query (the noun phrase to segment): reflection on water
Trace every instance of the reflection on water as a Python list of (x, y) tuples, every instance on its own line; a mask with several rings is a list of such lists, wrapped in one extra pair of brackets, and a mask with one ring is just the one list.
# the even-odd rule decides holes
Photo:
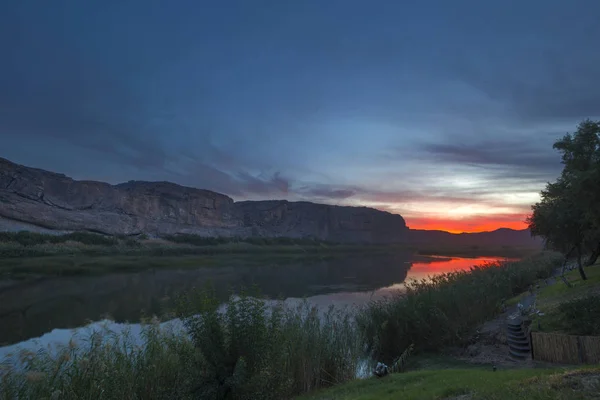
[(382, 298), (402, 288), (402, 283), (407, 279), (419, 279), (445, 272), (467, 269), (472, 266), (497, 260), (497, 258), (466, 259), (462, 258), (415, 257), (408, 253), (400, 253), (390, 256), (339, 258), (319, 262), (278, 265), (250, 266), (208, 267), (191, 270), (156, 270), (127, 274), (115, 274), (91, 277), (68, 277), (0, 286), (0, 344), (7, 345), (38, 337), (53, 331), (48, 337), (61, 338), (70, 334), (70, 329), (83, 326), (92, 321), (98, 321), (108, 316), (117, 323), (136, 322), (144, 315), (162, 314), (165, 310), (165, 304), (178, 293), (211, 282), (222, 300), (227, 299), (232, 289), (257, 285), (265, 296), (272, 298), (286, 298), (289, 303), (304, 298), (319, 306), (364, 304), (370, 300)]

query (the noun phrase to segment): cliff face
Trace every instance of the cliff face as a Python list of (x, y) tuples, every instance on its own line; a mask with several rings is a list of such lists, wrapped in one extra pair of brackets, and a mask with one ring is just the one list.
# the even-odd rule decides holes
[(403, 241), (408, 231), (404, 220), (401, 216), (365, 207), (352, 207), (334, 206), (304, 202), (272, 201), (245, 201), (234, 204), (245, 227), (251, 227), (252, 235), (267, 236), (302, 237), (311, 236), (343, 242), (365, 242), (378, 243)]
[(278, 236), (299, 237), (310, 236), (328, 240), (348, 242), (385, 242), (402, 240), (408, 230), (401, 216), (362, 207), (345, 207), (299, 202), (275, 201), (241, 202), (235, 203), (228, 196), (210, 191), (185, 187), (167, 182), (131, 182), (115, 185), (92, 181), (76, 181), (64, 175), (22, 166), (0, 158), (0, 230), (15, 229), (69, 231), (84, 230), (110, 234), (131, 234), (146, 233), (154, 235), (181, 233), (194, 233), (209, 236)]
[(232, 216), (233, 200), (224, 195), (208, 191), (184, 187), (166, 182), (149, 183), (143, 182), (131, 182), (114, 186), (106, 183), (90, 181), (76, 181), (63, 175), (17, 165), (6, 160), (0, 159), (0, 216), (13, 221), (19, 221), (54, 230), (85, 230), (111, 234), (134, 234), (143, 232), (164, 234), (182, 232), (194, 232), (206, 234), (215, 234), (221, 229), (235, 228), (241, 224)]

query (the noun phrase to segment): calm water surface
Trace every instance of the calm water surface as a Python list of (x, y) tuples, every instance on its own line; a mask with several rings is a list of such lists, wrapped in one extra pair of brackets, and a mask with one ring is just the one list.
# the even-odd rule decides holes
[(424, 257), (400, 253), (390, 256), (379, 256), (340, 258), (318, 262), (254, 266), (207, 267), (197, 269), (173, 270), (151, 270), (137, 273), (117, 274), (88, 277), (63, 277), (25, 283), (3, 283), (0, 287), (0, 347), (0, 357), (16, 344), (25, 345), (33, 343), (33, 339), (43, 343), (68, 341), (73, 328), (83, 327), (95, 321), (109, 319), (113, 325), (134, 327), (141, 317), (164, 313), (170, 299), (178, 293), (211, 282), (216, 289), (218, 296), (225, 302), (231, 290), (257, 285), (265, 296), (273, 299), (282, 298), (291, 303), (304, 298), (320, 307), (355, 305), (361, 305), (373, 299), (379, 299), (401, 290), (405, 281), (409, 279), (421, 279), (441, 273), (468, 269), (472, 266), (500, 260), (494, 257), (474, 258)]

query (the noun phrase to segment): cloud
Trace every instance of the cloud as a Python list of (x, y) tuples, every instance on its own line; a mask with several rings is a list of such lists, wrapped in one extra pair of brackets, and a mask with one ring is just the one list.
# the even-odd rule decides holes
[[(443, 140), (436, 142), (423, 143), (418, 147), (425, 157), (441, 165), (458, 165), (471, 167), (474, 174), (482, 176), (487, 176), (489, 180), (496, 180), (498, 185), (507, 184), (516, 190), (530, 184), (538, 185), (554, 178), (559, 174), (562, 167), (560, 157), (552, 148), (552, 144), (547, 137), (542, 137), (543, 141), (539, 141), (540, 137), (521, 137), (514, 135), (500, 139), (488, 138), (478, 139), (465, 137), (464, 140), (456, 139), (451, 142)], [(521, 181), (521, 185), (514, 184)]]
[(244, 193), (247, 194), (266, 196), (286, 196), (289, 190), (290, 182), (285, 178), (281, 176), (281, 173), (277, 172), (269, 176), (254, 176), (245, 172), (239, 172), (236, 177)]
[(345, 200), (351, 198), (361, 191), (361, 188), (356, 187), (332, 184), (310, 183), (304, 183), (298, 185), (294, 192), (301, 198), (308, 200), (333, 201)]
[(410, 216), (470, 212), (479, 218), (477, 204), (496, 216), (511, 208), (517, 214), (535, 199), (535, 193), (560, 173), (560, 159), (551, 142), (582, 119), (600, 113), (600, 53), (593, 51), (600, 33), (597, 1), (567, 2), (557, 0), (521, 2), (437, 1), (436, 6), (390, 2), (373, 8), (355, 3), (341, 8), (313, 0), (261, 8), (239, 3), (247, 12), (232, 15), (229, 7), (169, 3), (158, 13), (148, 12), (142, 1), (115, 2), (99, 7), (60, 1), (56, 4), (31, 7), (21, 2), (10, 2), (0, 10), (0, 46), (4, 62), (0, 64), (0, 136), (3, 156), (18, 162), (85, 178), (120, 182), (132, 179), (164, 180), (225, 193), (237, 199), (281, 198), (377, 207)]

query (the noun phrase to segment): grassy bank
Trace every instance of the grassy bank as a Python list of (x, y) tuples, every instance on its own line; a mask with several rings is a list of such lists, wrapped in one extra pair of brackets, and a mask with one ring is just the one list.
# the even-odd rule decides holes
[(300, 262), (307, 263), (341, 257), (357, 253), (324, 253), (296, 252), (266, 253), (258, 252), (256, 253), (220, 253), (212, 255), (165, 255), (161, 256), (135, 255), (99, 255), (93, 256), (82, 254), (0, 259), (0, 279), (27, 279), (37, 277), (48, 277), (98, 275), (117, 272), (131, 272), (155, 269), (192, 269), (201, 267), (238, 266), (280, 264), (283, 268), (288, 263)]
[(516, 262), (496, 263), (481, 267), (475, 267), (468, 271), (454, 272), (436, 276), (430, 281), (415, 281), (406, 283), (406, 292), (392, 299), (373, 302), (358, 316), (358, 322), (365, 334), (367, 343), (375, 358), (390, 362), (412, 344), (419, 350), (436, 350), (448, 345), (459, 345), (464, 343), (478, 325), (495, 316), (499, 311), (504, 301), (525, 290), (538, 279), (549, 277), (560, 263), (560, 257), (553, 253), (545, 253)]
[(25, 232), (12, 233), (0, 232), (0, 258), (37, 257), (63, 255), (79, 255), (98, 256), (109, 255), (150, 256), (154, 257), (184, 255), (255, 254), (286, 254), (303, 253), (322, 254), (342, 252), (371, 252), (386, 251), (388, 247), (381, 245), (347, 245), (309, 239), (277, 238), (208, 238), (195, 235), (186, 235), (168, 236), (158, 239), (150, 239), (143, 236), (137, 237), (110, 236), (81, 232), (63, 235), (54, 235)]
[(600, 368), (572, 369), (515, 369), (494, 371), (490, 368), (480, 369), (456, 369), (417, 371), (392, 375), (382, 379), (370, 379), (343, 385), (308, 396), (302, 397), (303, 400), (420, 400), (453, 399), (476, 400), (502, 400), (507, 399), (524, 400), (547, 399), (565, 399), (573, 400), (596, 399), (600, 388)]
[(151, 239), (144, 236), (132, 237), (110, 237), (92, 233), (79, 232), (63, 235), (54, 235), (25, 232), (12, 233), (0, 232), (0, 278), (20, 279), (41, 276), (63, 276), (99, 274), (120, 271), (137, 271), (155, 268), (189, 268), (212, 265), (234, 265), (243, 259), (243, 264), (262, 263), (279, 263), (315, 260), (353, 255), (374, 255), (413, 254), (417, 257), (423, 254), (444, 254), (465, 257), (477, 257), (483, 255), (502, 257), (522, 257), (531, 253), (534, 249), (506, 247), (483, 248), (461, 247), (449, 248), (430, 245), (420, 248), (399, 244), (378, 245), (358, 244), (344, 244), (308, 239), (278, 238), (225, 238), (203, 237), (196, 235), (179, 235), (156, 239)]
[(303, 239), (291, 239), (287, 238), (267, 239), (206, 238), (193, 235), (183, 235), (158, 239), (122, 237), (109, 237), (91, 233), (77, 233), (65, 235), (52, 235), (27, 232), (11, 233), (0, 233), (0, 278), (20, 279), (38, 276), (65, 276), (99, 274), (120, 271), (136, 271), (157, 268), (190, 268), (212, 265), (234, 265), (242, 260), (245, 265), (255, 263), (278, 263), (316, 260), (352, 254), (386, 254), (396, 250), (388, 246), (366, 245), (346, 245)]
[(303, 253), (325, 254), (330, 253), (373, 252), (389, 252), (402, 251), (425, 255), (440, 255), (462, 257), (494, 256), (513, 258), (524, 257), (539, 252), (539, 248), (504, 246), (481, 247), (477, 246), (454, 246), (427, 244), (417, 246), (401, 244), (345, 244), (306, 238), (247, 238), (225, 237), (204, 237), (197, 235), (169, 235), (156, 240), (143, 235), (133, 237), (121, 236), (107, 236), (93, 233), (79, 232), (62, 235), (54, 235), (29, 232), (0, 232), (0, 258), (35, 257), (62, 255), (84, 255), (97, 256), (108, 255), (153, 256), (236, 254), (249, 254), (272, 253), (282, 254)]
[(570, 271), (565, 276), (571, 287), (567, 286), (561, 279), (556, 279), (552, 284), (540, 288), (536, 297), (536, 308), (541, 311), (544, 315), (534, 315), (532, 329), (544, 332), (554, 332), (578, 335), (600, 335), (600, 289), (600, 263), (586, 268), (587, 280), (582, 280), (578, 271)]

